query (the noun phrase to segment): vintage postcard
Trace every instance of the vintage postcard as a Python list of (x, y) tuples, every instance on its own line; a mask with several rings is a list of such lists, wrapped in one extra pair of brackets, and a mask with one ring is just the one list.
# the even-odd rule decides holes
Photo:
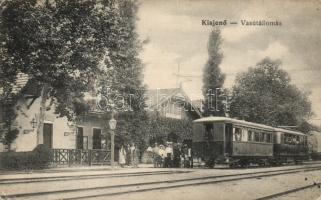
[(142, 200), (268, 200), (321, 200), (321, 0), (315, 0), (86, 0), (0, 0), (0, 200), (58, 200), (85, 199)]

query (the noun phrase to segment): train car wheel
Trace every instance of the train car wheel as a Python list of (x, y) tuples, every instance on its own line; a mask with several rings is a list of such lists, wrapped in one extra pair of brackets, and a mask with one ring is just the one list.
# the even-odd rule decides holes
[(210, 160), (206, 161), (206, 166), (209, 168), (213, 169), (215, 165), (215, 159), (208, 159)]

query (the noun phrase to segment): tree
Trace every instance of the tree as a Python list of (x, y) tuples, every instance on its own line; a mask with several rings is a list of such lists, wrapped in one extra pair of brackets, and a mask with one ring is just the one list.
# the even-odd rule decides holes
[(12, 97), (13, 98), (3, 98), (0, 104), (2, 107), (1, 111), (3, 122), (3, 126), (1, 129), (0, 133), (0, 137), (3, 137), (4, 139), (4, 144), (8, 145), (8, 149), (10, 152), (11, 148), (11, 143), (17, 138), (19, 131), (17, 128), (12, 128), (12, 126), (13, 122), (16, 117), (15, 109), (13, 104), (15, 103), (16, 98)]
[[(148, 118), (145, 108), (145, 95), (146, 87), (143, 83), (143, 67), (144, 67), (139, 58), (139, 53), (142, 47), (142, 43), (139, 39), (136, 30), (136, 26), (138, 6), (137, 2), (133, 1), (120, 1), (119, 6), (121, 18), (122, 22), (125, 24), (124, 33), (124, 39), (121, 44), (119, 50), (119, 54), (123, 55), (123, 59), (118, 63), (116, 63), (117, 68), (116, 76), (119, 83), (114, 85), (116, 90), (120, 92), (124, 96), (127, 101), (127, 103), (130, 107), (128, 111), (124, 110), (119, 113), (119, 119), (126, 122), (126, 130), (122, 133), (126, 133), (128, 138), (126, 142), (131, 141), (135, 142), (141, 151), (146, 148), (147, 139), (146, 122)], [(117, 132), (121, 135), (121, 131)]]
[(221, 73), (219, 66), (222, 60), (223, 56), (221, 49), (221, 45), (222, 41), (221, 34), (219, 29), (214, 29), (210, 34), (208, 44), (208, 52), (209, 58), (205, 66), (203, 73), (203, 88), (202, 90), (204, 98), (205, 98), (204, 115), (210, 115), (219, 116), (224, 115), (224, 110), (222, 102), (219, 95), (225, 79), (225, 75)]
[(147, 121), (148, 125), (148, 129), (145, 131), (149, 134), (151, 141), (156, 142), (164, 144), (167, 140), (168, 135), (172, 134), (173, 133), (177, 135), (178, 137), (178, 142), (182, 142), (186, 139), (191, 139), (192, 137), (192, 120), (190, 119), (176, 119), (166, 118), (159, 115), (159, 113), (152, 113)]
[(40, 94), (41, 102), (37, 131), (38, 145), (41, 141), (45, 110), (48, 100), (55, 105), (56, 113), (61, 116), (67, 116), (70, 121), (86, 110), (83, 98), (85, 92), (93, 90), (93, 80), (97, 79), (102, 75), (106, 75), (108, 71), (116, 71), (111, 68), (110, 60), (104, 59), (108, 55), (113, 62), (124, 59), (125, 55), (120, 54), (119, 50), (122, 46), (122, 42), (129, 38), (126, 34), (126, 25), (122, 19), (121, 13), (118, 4), (113, 1), (89, 0), (80, 1), (66, 0), (18, 0), (14, 1), (6, 0), (1, 4), (0, 29), (0, 87), (4, 89), (4, 96), (10, 93), (17, 74), (22, 73), (27, 74), (30, 79), (40, 84), (42, 89)]
[(147, 115), (145, 111), (145, 101), (144, 96), (146, 88), (143, 84), (143, 75), (142, 77), (143, 65), (138, 57), (143, 43), (139, 39), (136, 30), (137, 12), (138, 8), (137, 1), (118, 0), (118, 5), (120, 16), (120, 21), (119, 23), (123, 25), (117, 36), (118, 45), (113, 48), (113, 52), (110, 52), (108, 60), (112, 61), (111, 66), (115, 69), (107, 72), (105, 79), (103, 75), (98, 84), (101, 92), (104, 93), (105, 89), (105, 85), (109, 87), (110, 94), (116, 102), (110, 102), (116, 104), (117, 116), (118, 123), (116, 133), (119, 136), (122, 143), (127, 143), (134, 142), (142, 149), (144, 149), (146, 141), (142, 140), (146, 139), (145, 122), (147, 119)]
[(265, 58), (254, 67), (249, 69), (247, 72), (239, 74), (236, 79), (236, 82), (233, 88), (231, 100), (231, 116), (241, 118), (253, 122), (261, 123), (274, 126), (286, 125), (287, 126), (294, 126), (299, 125), (305, 121), (311, 114), (311, 104), (308, 98), (308, 94), (299, 90), (295, 85), (291, 84), (290, 78), (288, 73), (280, 68), (281, 62), (277, 60), (272, 60), (268, 58)]

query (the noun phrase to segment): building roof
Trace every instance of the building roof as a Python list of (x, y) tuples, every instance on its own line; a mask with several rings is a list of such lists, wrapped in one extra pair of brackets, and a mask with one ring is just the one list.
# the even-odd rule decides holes
[(198, 99), (196, 100), (192, 100), (192, 104), (200, 110), (204, 109), (203, 108), (203, 105), (204, 103), (202, 99)]
[(165, 89), (156, 89), (148, 90), (146, 93), (147, 99), (147, 107), (148, 105), (151, 109), (156, 108), (161, 105), (165, 102), (172, 99), (178, 99), (182, 101), (187, 102), (199, 116), (200, 117), (202, 117), (201, 111), (200, 111), (199, 107), (194, 104), (193, 102), (183, 90), (182, 88), (167, 88)]
[[(29, 76), (26, 74), (22, 73), (18, 73), (15, 83), (11, 86), (13, 87), (12, 89), (12, 93), (15, 94), (19, 93), (22, 89), (27, 83), (29, 79)], [(3, 88), (0, 88), (0, 95), (3, 94)]]
[(146, 93), (148, 103), (151, 103), (147, 105), (150, 105), (151, 107), (155, 107), (158, 105), (162, 103), (174, 95), (179, 92), (179, 88), (168, 88), (166, 89), (155, 89), (147, 90)]
[(225, 117), (221, 117), (209, 116), (211, 117), (206, 117), (192, 121), (195, 123), (210, 122), (228, 122), (240, 125), (249, 126), (263, 129), (271, 131), (281, 132), (293, 134), (302, 135), (306, 135), (300, 132), (294, 131), (293, 131), (285, 129), (277, 128), (270, 126), (265, 125), (251, 122)]

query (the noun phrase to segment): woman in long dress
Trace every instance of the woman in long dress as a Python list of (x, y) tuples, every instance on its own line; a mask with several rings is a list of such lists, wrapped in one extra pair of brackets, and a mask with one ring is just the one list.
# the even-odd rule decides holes
[(123, 145), (122, 145), (120, 150), (119, 151), (119, 163), (122, 168), (126, 163), (126, 151)]
[(135, 143), (132, 143), (132, 146), (130, 147), (131, 163), (132, 167), (137, 168), (138, 166), (138, 161), (139, 157), (138, 152), (139, 154), (137, 147), (136, 149)]

